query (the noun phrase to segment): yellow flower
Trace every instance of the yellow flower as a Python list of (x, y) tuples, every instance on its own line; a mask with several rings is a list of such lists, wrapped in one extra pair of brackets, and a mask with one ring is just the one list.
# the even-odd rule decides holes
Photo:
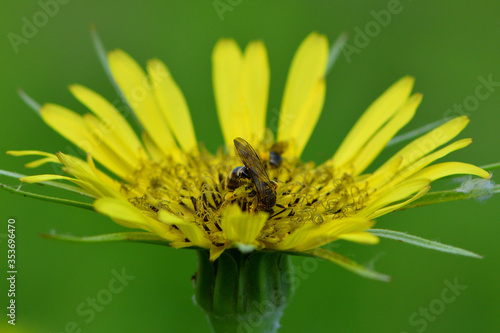
[[(322, 257), (342, 264), (345, 258), (320, 247), (339, 239), (368, 244), (378, 243), (378, 237), (367, 231), (374, 223), (374, 219), (402, 207), (424, 195), (434, 180), (450, 175), (467, 174), (488, 178), (489, 173), (473, 165), (456, 162), (429, 165), (438, 159), (471, 143), (471, 139), (464, 139), (445, 145), (459, 134), (469, 121), (467, 117), (455, 118), (410, 143), (372, 173), (364, 173), (395, 134), (411, 120), (422, 98), (419, 93), (411, 94), (414, 78), (404, 77), (391, 86), (368, 108), (330, 159), (321, 165), (301, 162), (300, 157), (318, 120), (323, 106), (329, 49), (326, 37), (312, 32), (300, 46), (292, 62), (285, 88), (275, 140), (265, 124), (270, 74), (266, 48), (262, 42), (251, 42), (242, 52), (233, 39), (222, 39), (217, 43), (212, 55), (214, 93), (226, 148), (212, 154), (198, 144), (185, 98), (165, 65), (158, 58), (147, 62), (147, 73), (127, 54), (121, 50), (109, 51), (107, 59), (112, 76), (143, 130), (140, 138), (115, 107), (94, 91), (79, 85), (71, 85), (70, 92), (92, 112), (83, 116), (58, 105), (46, 104), (39, 110), (43, 121), (88, 154), (87, 161), (61, 153), (53, 154), (36, 151), (10, 151), (11, 155), (39, 155), (43, 157), (27, 166), (35, 167), (48, 162), (61, 164), (69, 176), (43, 175), (24, 177), (23, 181), (32, 183), (56, 179), (74, 182), (95, 198), (94, 209), (126, 227), (142, 229), (167, 241), (175, 248), (194, 247), (210, 250), (210, 260), (214, 261), (227, 249), (237, 247), (243, 252), (255, 250), (304, 253)], [(240, 154), (234, 152), (233, 140), (240, 137), (256, 150), (257, 157), (250, 161), (265, 171), (259, 174)], [(259, 186), (276, 195), (276, 202), (271, 208), (263, 204), (265, 196)], [(228, 176), (236, 167), (245, 165), (244, 174), (233, 173), (238, 186), (228, 187)], [(94, 160), (116, 176), (112, 177), (96, 168)], [(273, 164), (271, 155), (280, 162)]]

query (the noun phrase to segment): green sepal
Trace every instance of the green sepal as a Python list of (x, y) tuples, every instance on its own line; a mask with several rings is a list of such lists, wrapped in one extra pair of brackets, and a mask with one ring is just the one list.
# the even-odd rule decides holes
[(234, 313), (234, 309), (238, 307), (238, 295), (239, 297), (238, 289), (238, 264), (233, 256), (225, 252), (215, 262), (216, 269), (215, 282), (213, 292), (213, 307), (212, 311), (218, 314), (230, 314)]
[[(271, 301), (273, 305), (277, 307), (286, 306), (287, 301), (293, 296), (293, 288), (291, 280), (293, 269), (290, 258), (287, 255), (273, 252), (254, 252), (252, 256), (244, 259), (247, 261), (243, 266), (243, 288), (241, 291), (245, 300), (253, 300), (259, 302)], [(240, 303), (241, 311), (252, 311), (253, 304), (244, 303)]]
[(206, 313), (213, 332), (243, 332), (250, 331), (255, 333), (264, 332), (276, 332), (284, 309), (290, 301), (294, 291), (292, 275), (292, 267), (290, 257), (283, 253), (255, 251), (251, 253), (242, 253), (236, 249), (226, 250), (215, 262), (209, 262), (209, 254), (207, 250), (198, 250), (198, 270), (195, 283), (195, 298), (197, 303)]
[(195, 301), (204, 311), (208, 313), (213, 311), (213, 296), (215, 284), (215, 269), (213, 265), (209, 260), (209, 252), (205, 250), (198, 250), (197, 253), (198, 262), (197, 271), (195, 277)]

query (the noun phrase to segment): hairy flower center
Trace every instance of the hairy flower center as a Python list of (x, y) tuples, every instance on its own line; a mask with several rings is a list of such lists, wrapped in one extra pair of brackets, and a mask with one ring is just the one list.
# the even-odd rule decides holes
[[(227, 177), (233, 169), (244, 164), (237, 156), (221, 153), (214, 155), (205, 152), (195, 155), (184, 155), (181, 161), (146, 162), (133, 176), (135, 182), (122, 185), (122, 189), (133, 204), (155, 217), (160, 210), (166, 210), (193, 222), (203, 229), (217, 242), (218, 235), (222, 230), (220, 226), (221, 212), (228, 204), (236, 204), (244, 211), (255, 212), (262, 209), (258, 206), (259, 197), (253, 179), (241, 179), (241, 185), (232, 191), (227, 185)], [(262, 161), (269, 178), (277, 183), (276, 195), (277, 199), (275, 206), (268, 210), (269, 216), (268, 221), (262, 232), (261, 238), (267, 242), (278, 242), (287, 234), (306, 223), (322, 224), (325, 218), (334, 219), (353, 215), (365, 206), (370, 194), (374, 191), (369, 189), (367, 183), (357, 182), (348, 174), (337, 172), (327, 164), (317, 167), (312, 164), (284, 158), (280, 166), (274, 168), (269, 162), (269, 152), (261, 153)]]

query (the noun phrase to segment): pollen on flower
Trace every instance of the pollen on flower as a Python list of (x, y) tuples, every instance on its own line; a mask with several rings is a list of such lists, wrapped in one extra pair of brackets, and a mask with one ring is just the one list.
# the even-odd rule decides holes
[[(143, 130), (140, 137), (116, 108), (96, 92), (79, 85), (71, 85), (70, 92), (92, 112), (82, 115), (55, 104), (37, 105), (37, 111), (45, 122), (92, 157), (85, 161), (63, 153), (53, 154), (34, 150), (8, 152), (17, 156), (33, 155), (42, 157), (26, 166), (35, 167), (47, 163), (61, 163), (69, 176), (53, 175), (38, 175), (21, 178), (27, 182), (43, 182), (49, 180), (63, 180), (73, 182), (94, 199), (93, 208), (125, 227), (140, 229), (167, 241), (170, 246), (210, 249), (210, 260), (214, 261), (227, 249), (303, 252), (331, 260), (345, 266), (350, 260), (319, 247), (340, 239), (375, 245), (380, 239), (369, 230), (374, 224), (374, 219), (399, 209), (425, 195), (432, 181), (452, 175), (473, 175), (489, 179), (489, 173), (471, 164), (456, 162), (432, 163), (452, 152), (468, 146), (473, 140), (463, 139), (450, 143), (470, 122), (466, 116), (454, 118), (409, 143), (371, 173), (364, 173), (390, 141), (413, 117), (422, 99), (422, 94), (412, 92), (414, 81), (413, 77), (404, 77), (391, 86), (371, 104), (340, 145), (337, 151), (323, 164), (303, 163), (300, 158), (320, 116), (326, 91), (325, 73), (328, 69), (329, 48), (326, 36), (312, 32), (300, 46), (291, 64), (274, 137), (266, 127), (270, 70), (264, 43), (256, 42), (242, 51), (234, 40), (224, 39), (218, 42), (212, 55), (214, 95), (225, 147), (231, 152), (209, 153), (198, 144), (187, 102), (166, 65), (156, 58), (148, 62), (146, 71), (127, 53), (118, 49), (102, 55), (120, 93), (126, 99)], [(97, 168), (94, 159), (116, 177), (111, 177)], [(137, 87), (144, 87), (142, 99), (137, 99)], [(488, 186), (474, 185), (472, 189), (488, 190)], [(352, 270), (359, 271), (359, 265), (349, 264)]]
[[(130, 202), (155, 219), (161, 209), (194, 223), (202, 230), (215, 246), (220, 246), (226, 242), (221, 223), (222, 213), (228, 205), (237, 205), (242, 211), (256, 214), (263, 210), (258, 204), (258, 197), (255, 185), (251, 179), (243, 179), (240, 186), (233, 190), (227, 187), (228, 176), (234, 168), (242, 165), (242, 161), (237, 156), (219, 151), (215, 156), (203, 150), (194, 154), (184, 154), (178, 162), (173, 160), (154, 162), (147, 159), (131, 178), (134, 182), (124, 183), (120, 189)], [(268, 218), (257, 240), (264, 243), (278, 243), (295, 230), (306, 224), (320, 225), (326, 220), (338, 219), (352, 216), (365, 207), (371, 191), (367, 183), (357, 182), (349, 174), (337, 172), (332, 168), (325, 166), (315, 167), (314, 162), (302, 163), (297, 159), (283, 158), (279, 166), (272, 165), (269, 160), (270, 151), (263, 144), (258, 153), (262, 158), (264, 167), (270, 179), (276, 182), (276, 205), (266, 211)]]

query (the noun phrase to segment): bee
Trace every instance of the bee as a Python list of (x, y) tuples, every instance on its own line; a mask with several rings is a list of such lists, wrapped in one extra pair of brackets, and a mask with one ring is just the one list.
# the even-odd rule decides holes
[(234, 141), (235, 149), (237, 154), (240, 158), (244, 165), (237, 167), (231, 171), (228, 177), (227, 185), (230, 190), (234, 190), (241, 185), (241, 179), (251, 179), (256, 188), (259, 207), (265, 210), (270, 210), (276, 203), (276, 192), (277, 184), (269, 179), (269, 177), (257, 153), (249, 143), (243, 139), (238, 137)]
[(269, 162), (270, 166), (274, 168), (278, 168), (282, 163), (282, 158), (280, 154), (274, 151), (270, 151), (269, 156)]
[(282, 155), (285, 151), (287, 147), (287, 144), (283, 142), (277, 142), (279, 143), (274, 143), (270, 149), (269, 156), (269, 166), (272, 168), (277, 168), (281, 166), (283, 160)]

